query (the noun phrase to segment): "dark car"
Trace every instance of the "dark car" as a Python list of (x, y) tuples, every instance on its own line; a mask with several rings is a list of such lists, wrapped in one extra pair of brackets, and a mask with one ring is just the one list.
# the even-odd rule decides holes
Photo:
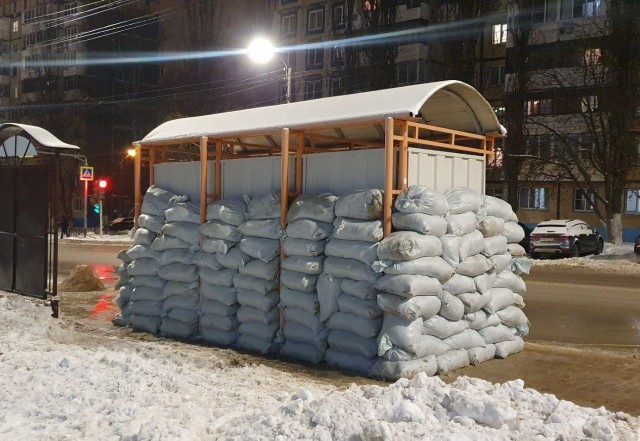
[(134, 217), (120, 217), (108, 222), (107, 226), (109, 231), (124, 231), (132, 229), (134, 226)]
[(574, 257), (578, 257), (585, 254), (593, 254), (597, 255), (602, 253), (604, 246), (604, 240), (596, 230), (590, 227), (584, 222), (580, 220), (550, 220), (538, 224), (531, 234), (530, 239), (529, 252), (532, 258), (537, 258), (544, 254), (547, 255), (564, 255)]
[(522, 228), (525, 234), (525, 237), (519, 243), (525, 250), (528, 254), (529, 250), (530, 241), (530, 237), (532, 230), (527, 225), (521, 222), (517, 222)]
[(634, 251), (636, 254), (640, 254), (640, 235), (635, 239)]

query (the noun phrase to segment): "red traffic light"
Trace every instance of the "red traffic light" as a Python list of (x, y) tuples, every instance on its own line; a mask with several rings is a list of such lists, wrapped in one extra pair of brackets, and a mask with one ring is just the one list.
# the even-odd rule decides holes
[(108, 181), (105, 179), (102, 179), (98, 180), (98, 187), (102, 189), (106, 189), (108, 186)]

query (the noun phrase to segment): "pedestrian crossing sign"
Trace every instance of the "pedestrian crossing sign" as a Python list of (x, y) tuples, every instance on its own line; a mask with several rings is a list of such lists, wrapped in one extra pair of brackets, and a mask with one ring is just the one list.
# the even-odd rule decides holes
[(93, 167), (87, 166), (81, 166), (80, 169), (80, 180), (83, 181), (93, 181), (94, 179), (94, 172)]

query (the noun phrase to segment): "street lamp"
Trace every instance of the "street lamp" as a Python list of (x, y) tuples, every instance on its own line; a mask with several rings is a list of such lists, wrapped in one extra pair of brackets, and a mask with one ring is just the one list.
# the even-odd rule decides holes
[[(267, 38), (259, 37), (253, 40), (249, 45), (247, 49), (247, 54), (252, 61), (258, 64), (267, 64), (275, 56), (276, 50), (272, 43)], [(276, 57), (282, 62), (284, 67), (286, 86), (286, 102), (291, 103), (291, 83), (292, 71), (285, 60), (280, 57)]]

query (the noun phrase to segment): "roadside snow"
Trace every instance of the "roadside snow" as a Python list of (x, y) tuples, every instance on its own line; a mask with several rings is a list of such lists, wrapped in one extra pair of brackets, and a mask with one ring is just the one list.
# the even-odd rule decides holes
[(638, 436), (638, 420), (625, 414), (581, 407), (525, 387), (521, 380), (496, 385), (479, 379), (461, 377), (449, 386), (439, 379), (420, 375), (411, 380), (401, 380), (387, 387), (352, 385), (345, 389), (260, 365), (236, 366), (217, 357), (213, 348), (205, 363), (196, 362), (172, 342), (131, 342), (114, 338), (101, 338), (61, 327), (61, 323), (50, 318), (50, 309), (11, 294), (0, 293), (0, 439), (23, 440), (216, 440), (220, 439), (283, 440), (313, 439), (414, 440), (602, 439), (635, 440)]
[(640, 258), (633, 252), (633, 244), (627, 243), (620, 246), (605, 243), (605, 247), (602, 254), (598, 256), (590, 255), (574, 258), (550, 258), (534, 260), (534, 266), (545, 267), (551, 266), (568, 269), (577, 267), (596, 270), (604, 272), (627, 273), (640, 273)]
[(77, 236), (65, 238), (59, 241), (61, 243), (91, 243), (102, 242), (109, 243), (113, 242), (122, 243), (130, 243), (132, 239), (131, 240), (130, 232), (119, 234), (103, 234), (101, 237), (99, 234), (91, 233), (87, 233), (87, 237)]

